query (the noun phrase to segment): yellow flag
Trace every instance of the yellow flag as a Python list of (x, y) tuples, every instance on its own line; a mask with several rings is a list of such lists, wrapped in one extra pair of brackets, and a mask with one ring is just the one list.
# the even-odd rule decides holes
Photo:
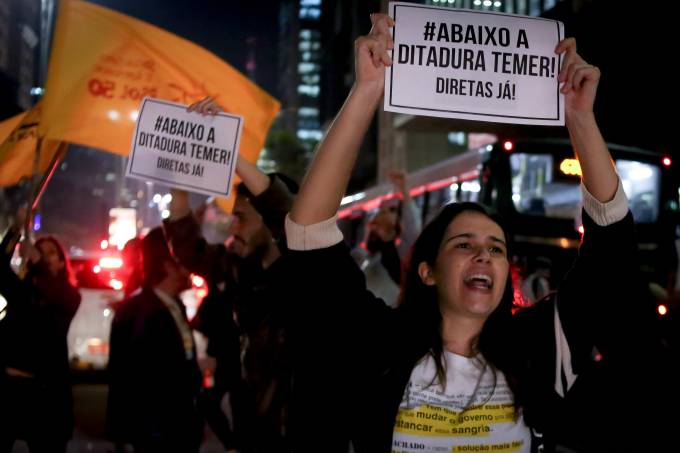
[[(30, 110), (17, 115), (4, 121), (0, 122), (0, 186), (10, 186), (19, 182), (22, 178), (31, 176), (34, 168), (34, 159), (38, 134), (38, 123), (40, 119), (40, 103)], [(39, 166), (39, 172), (44, 173), (52, 160), (57, 149), (56, 142), (44, 141), (42, 145)]]
[(56, 25), (48, 72), (40, 133), (48, 139), (60, 140), (98, 148), (125, 156), (129, 153), (138, 108), (143, 97), (148, 96), (188, 104), (212, 95), (227, 112), (244, 116), (244, 127), (239, 153), (248, 161), (255, 162), (263, 146), (269, 128), (280, 107), (278, 102), (231, 66), (210, 52), (191, 42), (149, 24), (106, 8), (78, 0), (62, 0)]

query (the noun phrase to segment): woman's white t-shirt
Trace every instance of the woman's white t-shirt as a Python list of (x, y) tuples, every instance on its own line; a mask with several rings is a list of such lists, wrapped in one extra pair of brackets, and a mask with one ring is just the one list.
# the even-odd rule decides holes
[(443, 355), (447, 374), (447, 384), (444, 390), (435, 378), (436, 372), (435, 362), (429, 354), (419, 361), (413, 370), (401, 402), (395, 423), (392, 444), (392, 453), (469, 452), (530, 452), (531, 434), (521, 415), (515, 414), (514, 397), (503, 374), (489, 365), (481, 355), (470, 358), (444, 351)]

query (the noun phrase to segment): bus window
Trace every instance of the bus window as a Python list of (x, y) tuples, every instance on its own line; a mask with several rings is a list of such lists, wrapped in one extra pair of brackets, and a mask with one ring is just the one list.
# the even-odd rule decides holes
[(515, 153), (510, 156), (512, 179), (512, 199), (517, 211), (524, 214), (566, 219), (573, 219), (579, 213), (581, 198), (579, 185), (580, 181), (578, 173), (574, 173), (555, 170), (554, 156), (547, 154), (535, 154)]
[[(514, 153), (510, 157), (512, 176), (512, 195), (513, 203), (517, 211), (523, 214), (565, 219), (575, 219), (580, 215), (581, 195), (579, 186), (580, 180), (580, 167), (575, 159), (561, 159), (549, 154)], [(637, 223), (655, 223), (659, 215), (661, 178), (660, 167), (639, 161), (616, 159), (616, 166), (625, 192), (630, 202), (631, 211)]]
[(659, 167), (649, 164), (635, 161), (625, 160), (616, 160), (616, 166), (625, 192), (629, 200), (630, 209), (637, 224), (638, 223), (651, 223), (656, 222), (659, 214), (660, 198), (660, 171)]
[(427, 206), (425, 206), (425, 197), (423, 196), (421, 201), (416, 203), (424, 214), (425, 224), (432, 220), (438, 214), (442, 207), (449, 203), (466, 201), (475, 202), (479, 202), (479, 194), (481, 189), (479, 181), (476, 179), (465, 181), (458, 183), (453, 183), (447, 186), (428, 192)]
[(424, 212), (425, 224), (429, 223), (437, 214), (443, 206), (454, 200), (452, 193), (452, 190), (448, 187), (443, 187), (443, 188), (429, 192), (428, 197), (428, 204), (426, 212)]
[(478, 180), (471, 180), (469, 181), (464, 181), (460, 183), (459, 198), (455, 201), (478, 202), (479, 200), (479, 194), (481, 189), (480, 184)]

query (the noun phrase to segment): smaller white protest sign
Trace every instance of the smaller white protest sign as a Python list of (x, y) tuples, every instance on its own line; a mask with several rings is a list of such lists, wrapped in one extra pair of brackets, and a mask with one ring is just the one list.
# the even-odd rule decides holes
[(393, 29), (394, 47), (392, 54), (393, 66), (386, 68), (384, 110), (419, 115), (508, 123), (544, 125), (564, 125), (564, 102), (557, 79), (562, 58), (553, 52), (564, 35), (563, 23), (548, 19), (487, 12), (435, 7), (401, 2), (390, 2), (389, 11), (396, 24)]
[(145, 98), (141, 105), (128, 161), (126, 176), (147, 181), (151, 180), (190, 191), (210, 195), (229, 196), (236, 162), (243, 125), (243, 117), (227, 114), (222, 112), (214, 116), (203, 116), (197, 113), (186, 111), (187, 106), (157, 99)]

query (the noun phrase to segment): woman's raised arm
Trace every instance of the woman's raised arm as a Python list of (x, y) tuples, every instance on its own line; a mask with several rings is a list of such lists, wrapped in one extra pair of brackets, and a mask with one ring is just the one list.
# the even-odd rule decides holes
[(394, 45), (389, 30), (394, 24), (390, 17), (384, 14), (372, 14), (371, 19), (373, 25), (369, 34), (358, 38), (355, 44), (355, 64), (356, 80), (347, 99), (317, 151), (311, 166), (306, 175), (290, 214), (291, 221), (301, 225), (311, 225), (328, 219), (336, 214), (345, 191), (359, 150), (365, 134), (371, 122), (383, 92), (385, 67), (391, 65), (391, 59), (387, 51)]
[(600, 77), (600, 72), (598, 68), (587, 63), (583, 59), (577, 52), (575, 38), (569, 38), (560, 42), (556, 49), (556, 54), (564, 53), (564, 60), (558, 79), (563, 85), (561, 89), (565, 96), (566, 121), (572, 144), (582, 170), (582, 180), (585, 187), (598, 201), (605, 203), (613, 199), (618, 187), (618, 177), (608, 149), (597, 125), (593, 111), (593, 107)]

